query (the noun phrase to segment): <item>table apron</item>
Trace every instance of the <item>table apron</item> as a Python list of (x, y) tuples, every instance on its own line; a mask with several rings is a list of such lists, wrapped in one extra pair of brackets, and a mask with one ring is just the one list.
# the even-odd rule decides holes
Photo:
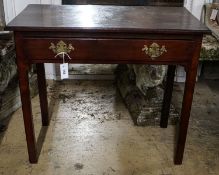
[[(68, 53), (70, 60), (66, 54), (65, 57), (65, 62), (74, 63), (105, 63), (112, 64), (121, 63), (128, 64), (126, 63), (141, 64), (167, 64), (174, 63), (178, 64), (188, 62), (192, 59), (193, 52), (195, 45), (195, 41), (189, 40), (175, 40), (143, 39), (105, 39), (71, 38), (23, 38), (23, 45), (25, 58), (31, 63), (39, 63), (43, 62), (58, 63), (64, 62), (61, 56), (57, 56), (58, 50), (56, 54), (51, 47), (53, 45), (57, 51), (60, 46), (60, 41), (62, 41), (66, 44), (65, 47), (70, 47), (71, 45), (74, 49)], [(142, 48), (150, 48), (153, 44), (157, 44), (158, 48), (153, 48), (160, 50), (163, 46), (166, 50), (161, 55), (155, 58), (151, 58), (147, 52)]]

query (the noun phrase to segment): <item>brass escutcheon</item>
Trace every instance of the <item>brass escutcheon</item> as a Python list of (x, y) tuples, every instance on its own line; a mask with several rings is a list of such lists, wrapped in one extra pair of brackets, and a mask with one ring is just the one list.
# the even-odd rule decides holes
[(74, 51), (74, 46), (73, 48), (72, 44), (67, 45), (64, 41), (60, 40), (62, 41), (59, 41), (56, 45), (53, 43), (50, 44), (52, 45), (48, 48), (50, 49), (56, 54), (64, 53), (68, 53), (67, 54), (71, 52), (72, 51)]
[(144, 50), (145, 54), (149, 55), (152, 60), (156, 60), (154, 59), (160, 56), (163, 55), (164, 52), (168, 52), (167, 51), (164, 45), (160, 48), (160, 46), (156, 43), (152, 43), (149, 47), (146, 45), (144, 45), (144, 47), (142, 49), (143, 52)]

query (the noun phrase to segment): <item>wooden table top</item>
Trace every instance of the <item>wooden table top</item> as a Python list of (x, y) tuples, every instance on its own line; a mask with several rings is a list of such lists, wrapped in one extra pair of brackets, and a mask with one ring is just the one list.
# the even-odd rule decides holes
[(82, 31), (91, 32), (119, 32), (152, 33), (173, 33), (178, 34), (182, 33), (189, 34), (198, 34), (209, 33), (209, 30), (186, 9), (183, 7), (163, 7), (141, 6), (114, 6), (92, 5), (28, 5), (23, 12), (22, 12), (6, 26), (6, 30), (21, 31), (67, 31), (78, 32)]

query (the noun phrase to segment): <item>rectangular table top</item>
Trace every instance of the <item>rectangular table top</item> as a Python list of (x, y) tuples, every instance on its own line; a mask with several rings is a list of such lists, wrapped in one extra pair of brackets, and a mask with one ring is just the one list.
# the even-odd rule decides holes
[(94, 5), (37, 5), (33, 4), (27, 6), (23, 12), (22, 12), (6, 26), (6, 30), (21, 31), (57, 31), (88, 32), (119, 32), (152, 33), (173, 33), (178, 34), (182, 33), (191, 34), (200, 34), (207, 33), (210, 31), (184, 7), (163, 7), (141, 6), (116, 6)]

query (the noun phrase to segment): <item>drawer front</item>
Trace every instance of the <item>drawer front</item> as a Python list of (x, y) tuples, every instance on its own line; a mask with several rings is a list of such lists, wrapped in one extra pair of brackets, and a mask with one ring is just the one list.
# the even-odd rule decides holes
[(38, 39), (33, 38), (29, 39), (25, 39), (24, 42), (25, 53), (27, 58), (33, 61), (42, 60), (48, 60), (48, 62), (61, 62), (63, 61), (61, 57), (56, 55), (62, 50), (63, 44), (67, 44), (63, 47), (67, 47), (68, 54), (71, 59), (71, 61), (66, 54), (65, 59), (66, 62), (79, 63), (87, 63), (91, 62), (106, 63), (114, 63), (127, 62), (129, 61), (134, 63), (151, 61), (168, 62), (174, 62), (185, 61), (191, 58), (194, 45), (194, 41), (174, 40), (154, 40), (132, 39), (82, 39), (78, 38), (70, 39)]

